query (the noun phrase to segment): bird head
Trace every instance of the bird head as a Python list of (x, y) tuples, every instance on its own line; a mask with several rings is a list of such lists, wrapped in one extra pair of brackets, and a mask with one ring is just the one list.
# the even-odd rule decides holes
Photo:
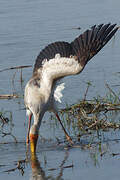
[[(33, 78), (29, 80), (25, 88), (24, 96), (24, 100), (27, 111), (27, 115), (29, 116), (29, 123), (27, 139), (27, 143), (29, 143), (29, 138), (30, 140), (30, 145), (32, 154), (33, 153), (35, 153), (36, 149), (37, 142), (38, 138), (39, 130), (41, 123), (41, 121), (45, 112), (45, 101), (44, 97), (41, 92), (40, 88), (40, 84), (39, 86), (38, 81), (36, 85), (36, 79)], [(32, 127), (31, 125), (31, 119), (33, 115), (34, 121)]]

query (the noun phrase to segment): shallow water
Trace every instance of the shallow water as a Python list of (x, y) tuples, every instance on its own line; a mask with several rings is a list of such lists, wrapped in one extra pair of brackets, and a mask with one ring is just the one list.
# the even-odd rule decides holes
[[(73, 148), (68, 150), (66, 150), (64, 143), (59, 146), (56, 145), (56, 137), (60, 137), (63, 141), (64, 135), (60, 127), (56, 128), (56, 131), (53, 127), (54, 122), (50, 121), (50, 117), (49, 113), (46, 113), (40, 131), (41, 136), (48, 140), (41, 142), (41, 137), (39, 140), (39, 144), (37, 150), (37, 157), (32, 157), (32, 161), (28, 156), (28, 162), (25, 166), (24, 175), (21, 175), (21, 171), (17, 170), (8, 173), (3, 171), (15, 168), (18, 160), (24, 160), (26, 157), (26, 151), (25, 140), (27, 128), (27, 120), (24, 109), (23, 97), (24, 87), (27, 81), (31, 76), (32, 72), (32, 68), (23, 69), (23, 79), (24, 81), (21, 86), (20, 79), (20, 71), (15, 70), (0, 72), (0, 94), (6, 94), (17, 93), (21, 95), (21, 98), (13, 100), (0, 100), (0, 109), (4, 111), (9, 111), (7, 115), (9, 116), (10, 111), (12, 114), (12, 123), (9, 125), (11, 129), (5, 129), (11, 132), (17, 139), (18, 143), (15, 145), (13, 137), (9, 136), (3, 137), (0, 136), (0, 143), (5, 142), (9, 144), (0, 144), (0, 179), (32, 179), (32, 177), (40, 179), (87, 179), (111, 179), (118, 180), (120, 175), (119, 168), (120, 164), (119, 159), (119, 155), (113, 157), (111, 153), (119, 153), (119, 131), (114, 132), (104, 133), (104, 141), (102, 141), (102, 151), (106, 151), (102, 157), (99, 145), (93, 144), (91, 149), (85, 147), (86, 143), (89, 143), (90, 139), (86, 137), (83, 138), (80, 143)], [(23, 65), (34, 65), (35, 59), (41, 49), (49, 43), (60, 40), (62, 40), (70, 42), (83, 31), (95, 24), (106, 23), (110, 22), (119, 24), (120, 15), (119, 13), (120, 1), (104, 0), (99, 1), (91, 0), (91, 3), (87, 0), (82, 1), (78, 0), (74, 1), (58, 1), (54, 0), (50, 1), (46, 0), (38, 0), (34, 1), (30, 0), (10, 0), (0, 0), (0, 70), (5, 68)], [(105, 82), (111, 85), (119, 85), (119, 74), (116, 73), (120, 71), (120, 55), (119, 46), (120, 38), (119, 31), (116, 35), (103, 50), (90, 61), (80, 76), (63, 78), (67, 85), (64, 91), (64, 99), (62, 105), (59, 107), (64, 107), (66, 103), (68, 104), (72, 104), (83, 98), (88, 81), (92, 81), (92, 86), (89, 91), (87, 98), (90, 99), (99, 95), (104, 96), (106, 93), (105, 86)], [(81, 30), (73, 29), (77, 27), (81, 27)], [(119, 120), (120, 116), (118, 112), (117, 119)], [(14, 78), (14, 84), (11, 82)], [(116, 87), (115, 91), (120, 87)]]

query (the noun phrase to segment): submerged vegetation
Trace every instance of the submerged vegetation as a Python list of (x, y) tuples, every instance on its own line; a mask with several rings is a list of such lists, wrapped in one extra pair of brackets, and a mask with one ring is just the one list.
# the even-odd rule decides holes
[[(81, 136), (88, 134), (94, 133), (94, 131), (97, 131), (97, 133), (100, 131), (109, 131), (110, 129), (117, 130), (115, 129), (120, 129), (120, 122), (117, 117), (117, 121), (115, 117), (118, 116), (118, 112), (120, 111), (120, 101), (119, 96), (120, 92), (119, 91), (117, 95), (114, 91), (107, 83), (105, 85), (108, 91), (105, 97), (101, 97), (99, 96), (96, 98), (91, 99), (93, 100), (87, 100), (87, 94), (91, 85), (93, 85), (89, 82), (88, 81), (87, 86), (83, 99), (84, 100), (81, 100), (77, 103), (70, 106), (67, 106), (59, 111), (59, 115), (60, 115), (65, 127), (68, 127), (69, 130), (72, 129), (72, 134), (74, 134), (77, 138), (79, 142)], [(56, 124), (58, 124), (56, 118)], [(54, 119), (53, 115), (51, 118)]]
[(12, 134), (12, 130), (14, 126), (14, 125), (12, 121), (12, 112), (11, 111), (7, 111), (1, 110), (0, 113), (0, 136), (4, 137), (9, 136), (11, 136), (17, 144), (17, 140), (16, 137)]

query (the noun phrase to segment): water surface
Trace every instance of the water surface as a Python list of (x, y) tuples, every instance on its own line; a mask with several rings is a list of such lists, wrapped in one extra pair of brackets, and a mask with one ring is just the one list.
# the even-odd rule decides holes
[[(33, 157), (33, 159), (28, 158), (28, 163), (25, 167), (23, 177), (19, 170), (7, 173), (2, 171), (17, 167), (16, 166), (17, 161), (26, 158), (26, 151), (25, 140), (27, 128), (27, 120), (24, 108), (23, 98), (24, 86), (32, 74), (32, 68), (23, 70), (23, 78), (24, 82), (21, 88), (20, 79), (20, 71), (5, 71), (0, 73), (0, 94), (6, 94), (17, 93), (21, 95), (21, 98), (14, 100), (0, 100), (0, 109), (4, 111), (11, 111), (13, 119), (11, 127), (12, 129), (12, 133), (17, 139), (19, 143), (15, 145), (14, 140), (11, 136), (0, 137), (0, 142), (9, 142), (9, 144), (0, 144), (0, 175), (1, 179), (31, 179), (37, 171), (43, 175), (40, 176), (44, 179), (88, 179), (111, 179), (118, 180), (120, 175), (119, 170), (120, 163), (119, 160), (119, 156), (115, 157), (111, 155), (114, 152), (119, 152), (119, 131), (115, 132), (105, 133), (105, 142), (103, 142), (103, 148), (107, 153), (102, 157), (100, 156), (99, 147), (97, 145), (91, 149), (82, 148), (82, 144), (77, 148), (73, 148), (67, 151), (64, 145), (56, 146), (56, 137), (65, 137), (60, 127), (55, 130), (51, 126), (50, 116), (49, 113), (46, 113), (40, 131), (40, 133), (44, 138), (53, 140), (43, 143), (39, 138), (39, 143), (37, 153), (37, 157)], [(106, 23), (110, 22), (119, 24), (120, 15), (119, 10), (120, 4), (119, 0), (112, 1), (112, 0), (91, 1), (85, 0), (58, 1), (54, 0), (50, 1), (46, 0), (38, 0), (34, 1), (30, 0), (10, 0), (0, 0), (0, 69), (23, 65), (34, 65), (36, 57), (41, 49), (45, 47), (49, 43), (60, 40), (70, 42), (83, 31), (95, 24)], [(119, 85), (119, 74), (115, 74), (120, 71), (120, 54), (119, 48), (120, 37), (118, 32), (115, 37), (106, 46), (103, 50), (90, 61), (83, 72), (79, 76), (63, 78), (67, 85), (64, 91), (64, 98), (61, 107), (64, 107), (66, 103), (68, 104), (72, 104), (83, 98), (86, 87), (86, 82), (91, 81), (93, 85), (88, 93), (88, 100), (99, 95), (104, 96), (106, 93), (105, 86), (105, 82), (107, 82), (111, 85)], [(64, 167), (73, 164), (74, 168), (61, 168), (62, 162)], [(86, 137), (82, 141), (83, 145), (86, 144)], [(77, 27), (81, 27), (81, 30), (73, 29)], [(118, 139), (118, 141), (110, 141), (113, 139)], [(14, 87), (12, 82), (14, 78)], [(117, 117), (119, 121), (119, 112)]]

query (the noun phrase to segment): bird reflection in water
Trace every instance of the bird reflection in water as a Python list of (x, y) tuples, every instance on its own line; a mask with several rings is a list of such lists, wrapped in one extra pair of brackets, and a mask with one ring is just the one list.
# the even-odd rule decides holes
[(36, 155), (37, 154), (32, 153), (34, 154), (31, 154), (31, 158), (30, 160), (32, 171), (32, 177), (31, 175), (30, 180), (63, 180), (62, 175), (63, 177), (63, 172), (65, 168), (70, 168), (74, 166), (72, 165), (68, 166), (64, 166), (64, 164), (65, 164), (67, 160), (69, 155), (68, 152), (65, 152), (65, 154), (64, 158), (62, 162), (58, 168), (52, 168), (47, 170), (53, 172), (55, 170), (59, 170), (58, 176), (56, 177), (52, 177), (55, 175), (51, 175), (53, 174), (47, 176), (45, 173), (45, 172), (41, 166), (39, 161)]
[(32, 178), (31, 176), (30, 180), (47, 180), (50, 178), (45, 176), (45, 172), (43, 170), (40, 165), (40, 162), (39, 162), (37, 157), (36, 154), (32, 154), (31, 157), (31, 162), (32, 174)]

